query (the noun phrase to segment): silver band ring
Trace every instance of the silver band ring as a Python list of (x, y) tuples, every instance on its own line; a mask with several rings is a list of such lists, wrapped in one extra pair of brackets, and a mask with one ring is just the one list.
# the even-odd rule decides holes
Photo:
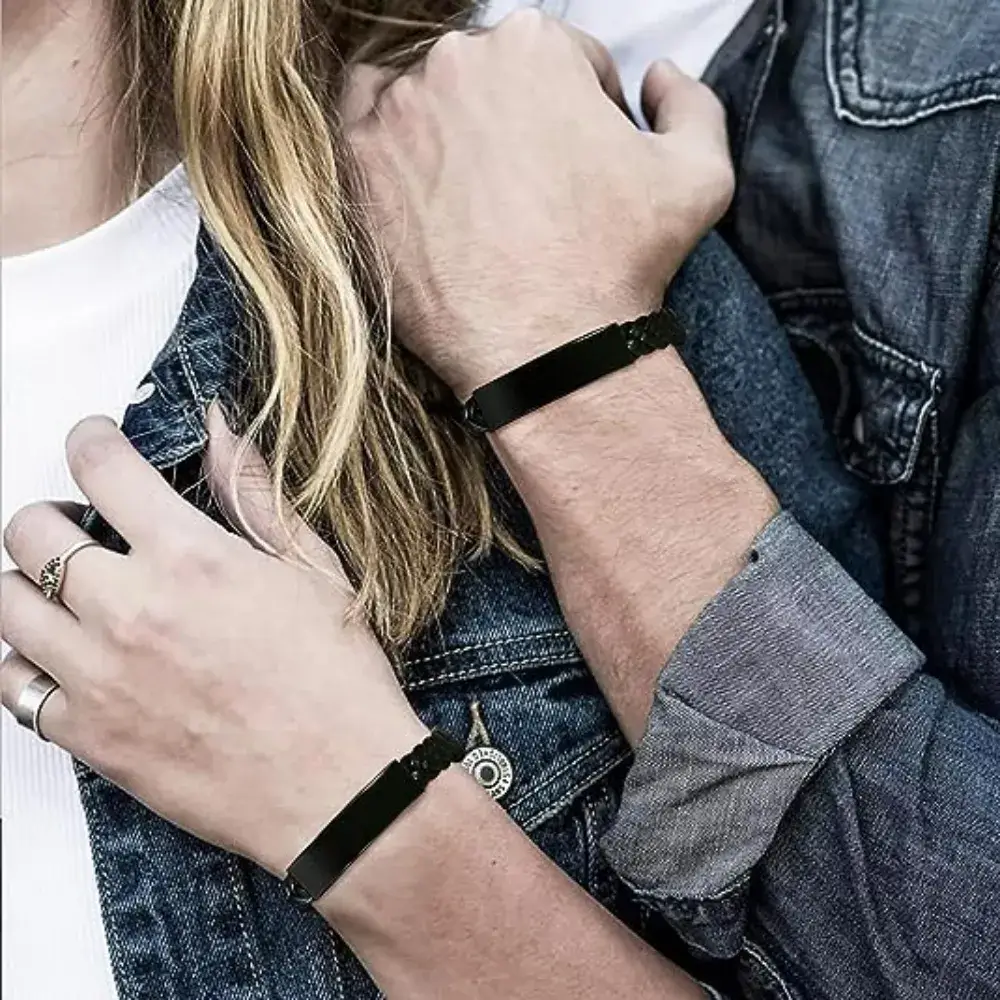
[(48, 674), (39, 671), (22, 689), (10, 710), (18, 723), (31, 730), (42, 740), (48, 742), (40, 727), (40, 714), (48, 698), (59, 688), (59, 684)]
[(59, 598), (63, 585), (67, 566), (70, 559), (81, 550), (93, 546), (101, 546), (95, 539), (84, 539), (73, 544), (59, 555), (47, 561), (42, 568), (39, 578), (39, 585), (45, 598), (51, 601)]

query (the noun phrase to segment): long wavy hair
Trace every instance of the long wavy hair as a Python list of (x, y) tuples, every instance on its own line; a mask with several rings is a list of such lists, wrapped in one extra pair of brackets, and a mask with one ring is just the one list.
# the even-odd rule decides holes
[(416, 59), (441, 32), (465, 24), (475, 0), (115, 0), (120, 64), (127, 85), (119, 116), (135, 155), (137, 184), (164, 153), (182, 157), (204, 220), (228, 260), (247, 307), (251, 338), (247, 436), (264, 451), (284, 500), (335, 544), (358, 595), (356, 605), (388, 649), (398, 650), (441, 609), (458, 562), (497, 546), (530, 563), (491, 508), (483, 447), (443, 410), (441, 385), (391, 340), (388, 270), (365, 227), (357, 180), (338, 116), (338, 101), (349, 66), (360, 61), (397, 65)]

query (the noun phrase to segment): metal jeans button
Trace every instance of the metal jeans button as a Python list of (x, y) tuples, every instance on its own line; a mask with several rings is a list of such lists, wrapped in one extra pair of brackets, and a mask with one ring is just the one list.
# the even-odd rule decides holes
[(495, 800), (501, 799), (509, 790), (513, 781), (513, 767), (508, 757), (501, 751), (491, 746), (481, 746), (473, 749), (466, 753), (461, 764), (475, 779), (480, 786)]

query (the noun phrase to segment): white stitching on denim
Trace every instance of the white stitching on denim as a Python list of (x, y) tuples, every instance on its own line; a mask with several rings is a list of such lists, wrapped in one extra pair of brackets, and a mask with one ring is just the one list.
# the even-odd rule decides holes
[(880, 351), (907, 365), (918, 367), (924, 376), (932, 376), (940, 374), (941, 369), (936, 366), (931, 366), (918, 357), (909, 355), (865, 332), (858, 322), (854, 322), (853, 328), (856, 335), (875, 350)]
[(936, 398), (940, 372), (939, 368), (932, 373), (930, 386), (931, 394), (918, 413), (914, 436), (914, 446), (910, 450), (906, 467), (902, 479), (907, 479), (911, 476), (918, 460), (920, 451), (919, 444), (922, 439), (924, 429), (929, 415), (934, 415), (932, 408)]
[(743, 948), (752, 958), (756, 959), (773, 978), (780, 987), (785, 1000), (795, 1000), (783, 978), (771, 961), (763, 952), (759, 947), (755, 945), (747, 939), (744, 939)]
[(340, 960), (339, 949), (341, 940), (331, 926), (327, 925), (327, 934), (331, 949), (331, 958), (335, 977), (336, 995), (332, 1000), (346, 1000), (344, 989), (343, 972)]
[(1000, 94), (985, 94), (978, 97), (944, 103), (901, 117), (890, 117), (877, 120), (860, 116), (842, 107), (837, 113), (839, 119), (861, 126), (884, 129), (888, 128), (905, 127), (911, 125), (940, 113), (968, 108), (984, 104), (1000, 102)]
[[(826, 2), (825, 73), (828, 87), (837, 119), (861, 126), (877, 128), (905, 127), (940, 113), (1000, 101), (1000, 91), (938, 103), (914, 111), (907, 115), (890, 115), (884, 118), (866, 117), (848, 109), (845, 104), (837, 73), (834, 66), (835, 48), (835, 4), (830, 0)], [(960, 82), (975, 83), (983, 79), (983, 75)], [(992, 73), (996, 67), (989, 67), (985, 73)], [(933, 99), (933, 92), (925, 99)], [(954, 89), (952, 84), (944, 90)], [(893, 103), (884, 101), (883, 104)]]
[(508, 638), (477, 643), (443, 651), (429, 655), (406, 661), (404, 667), (409, 668), (417, 665), (434, 661), (452, 656), (482, 649), (496, 647), (538, 639), (566, 636), (570, 634), (566, 628), (539, 633), (532, 633)]
[(194, 369), (191, 362), (187, 344), (184, 337), (180, 337), (177, 344), (178, 354), (181, 362), (182, 368), (189, 383), (195, 398), (204, 413), (207, 408), (207, 402), (203, 395), (201, 387), (195, 375)]
[(438, 674), (417, 681), (407, 682), (404, 674), (404, 689), (410, 691), (426, 689), (442, 683), (465, 679), (486, 676), (500, 668), (506, 670), (529, 665), (546, 666), (575, 663), (581, 661), (578, 653), (572, 653), (569, 658), (565, 656), (551, 657), (535, 657), (512, 661), (499, 660), (453, 672)]
[(253, 944), (250, 933), (243, 897), (243, 890), (239, 882), (236, 858), (231, 855), (226, 855), (224, 860), (230, 879), (231, 886), (238, 912), (238, 921), (246, 950), (246, 954), (258, 997), (262, 1000), (266, 1000), (266, 996), (259, 970), (255, 960)]
[(620, 738), (614, 733), (608, 733), (579, 754), (563, 764), (553, 772), (543, 781), (530, 787), (519, 797), (508, 804), (508, 808), (511, 812), (522, 803), (528, 801), (542, 793), (547, 787), (556, 781), (564, 774), (601, 750), (610, 743)]
[(596, 832), (598, 821), (594, 804), (590, 801), (585, 799), (582, 805), (584, 834), (586, 849), (586, 855), (584, 865), (584, 874), (587, 888), (591, 895), (596, 897), (599, 891), (598, 880), (598, 874), (597, 837)]
[(523, 828), (528, 834), (556, 815), (578, 796), (585, 789), (591, 786), (609, 774), (616, 767), (629, 756), (630, 751), (624, 750), (613, 758), (607, 764), (583, 778), (558, 800), (545, 809), (525, 819), (523, 823)]

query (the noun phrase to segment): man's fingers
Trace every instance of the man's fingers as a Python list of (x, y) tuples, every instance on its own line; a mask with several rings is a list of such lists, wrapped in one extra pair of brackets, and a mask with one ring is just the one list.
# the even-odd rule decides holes
[(684, 73), (671, 62), (660, 60), (652, 64), (645, 76), (642, 89), (642, 107), (652, 131), (660, 134), (685, 132), (711, 141), (728, 150), (725, 116), (721, 103), (707, 86)]
[[(42, 673), (39, 668), (17, 652), (12, 650), (0, 665), (0, 700), (6, 710), (11, 711), (25, 686)], [(63, 739), (68, 730), (67, 721), (67, 703), (65, 694), (61, 687), (47, 697), (38, 715), (39, 728), (46, 738), (57, 745), (64, 746)]]
[(359, 63), (352, 67), (347, 77), (347, 82), (340, 100), (340, 110), (343, 123), (348, 127), (359, 122), (368, 116), (375, 108), (384, 90), (400, 75), (400, 71), (364, 63)]
[[(358, 123), (373, 112), (385, 90), (402, 75), (401, 70), (362, 63), (352, 67), (340, 103), (341, 115), (346, 126)], [(587, 59), (594, 71), (603, 90), (624, 112), (629, 113), (617, 67), (609, 50), (599, 40), (564, 20), (551, 21), (570, 38)], [(407, 72), (419, 74), (423, 69), (423, 59)], [(486, 31), (474, 31), (467, 34), (486, 35)]]
[(269, 469), (257, 450), (239, 439), (229, 428), (220, 406), (216, 403), (209, 408), (207, 425), (210, 437), (205, 464), (206, 476), (215, 497), (235, 530), (257, 547), (271, 554), (286, 557), (304, 557), (309, 563), (342, 574), (340, 564), (335, 554), (293, 510), (286, 510), (283, 517), (279, 515), (278, 503)]
[(625, 97), (619, 73), (613, 57), (607, 47), (597, 39), (568, 22), (560, 20), (556, 22), (580, 48), (592, 66), (604, 91), (626, 114), (630, 113)]
[(66, 450), (69, 467), (79, 487), (109, 524), (134, 547), (160, 538), (206, 531), (213, 524), (176, 494), (159, 474), (135, 449), (114, 423), (107, 417), (89, 417), (77, 424), (67, 438)]

